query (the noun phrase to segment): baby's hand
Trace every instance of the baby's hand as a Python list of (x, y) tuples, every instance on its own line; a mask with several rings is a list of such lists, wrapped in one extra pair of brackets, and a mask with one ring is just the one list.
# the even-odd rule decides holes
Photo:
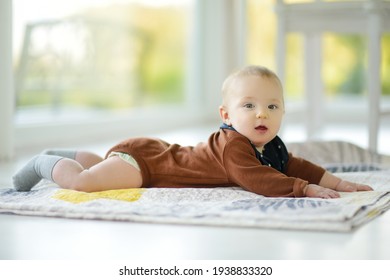
[(318, 185), (312, 184), (308, 184), (306, 187), (305, 193), (306, 197), (326, 198), (339, 198), (340, 196), (340, 194), (336, 191), (328, 188), (322, 187)]
[(344, 192), (348, 192), (365, 191), (371, 191), (373, 190), (370, 186), (362, 184), (355, 183), (343, 180), (341, 180), (337, 186), (336, 189), (336, 191)]

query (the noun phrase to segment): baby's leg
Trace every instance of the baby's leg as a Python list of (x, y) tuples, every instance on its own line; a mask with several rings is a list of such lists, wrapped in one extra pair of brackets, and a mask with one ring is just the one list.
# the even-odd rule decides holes
[(87, 192), (92, 192), (116, 189), (137, 188), (142, 186), (142, 179), (141, 172), (136, 169), (135, 167), (118, 157), (109, 157), (109, 158), (93, 166), (89, 169), (84, 169), (82, 165), (76, 161), (65, 158), (57, 162), (53, 169), (52, 175), (53, 181), (63, 188), (72, 189)]
[(42, 154), (49, 155), (54, 155), (63, 157), (75, 160), (81, 164), (85, 169), (88, 169), (93, 166), (99, 163), (103, 160), (103, 158), (93, 153), (85, 151), (81, 151), (62, 149), (47, 149), (42, 152)]
[(103, 161), (103, 158), (96, 154), (90, 152), (84, 151), (77, 151), (75, 159), (78, 162), (85, 168), (83, 169), (88, 169), (97, 164)]

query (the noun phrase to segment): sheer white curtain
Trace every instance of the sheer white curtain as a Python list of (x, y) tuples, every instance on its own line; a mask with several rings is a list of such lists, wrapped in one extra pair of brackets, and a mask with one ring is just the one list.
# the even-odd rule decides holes
[(246, 39), (245, 28), (246, 30), (246, 0), (241, 0), (237, 1), (233, 0), (197, 0), (196, 19), (195, 45), (195, 51), (193, 55), (194, 61), (194, 73), (193, 80), (195, 83), (192, 90), (196, 90), (203, 97), (197, 100), (203, 103), (201, 108), (207, 112), (208, 116), (216, 116), (218, 107), (221, 101), (220, 91), (222, 83), (226, 76), (240, 67), (245, 63)]

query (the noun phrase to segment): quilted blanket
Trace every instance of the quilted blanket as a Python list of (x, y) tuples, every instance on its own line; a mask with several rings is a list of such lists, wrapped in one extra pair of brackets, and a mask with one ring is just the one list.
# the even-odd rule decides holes
[(269, 228), (326, 231), (350, 231), (371, 220), (390, 208), (390, 172), (386, 171), (376, 172), (341, 173), (340, 177), (350, 180), (369, 184), (376, 190), (371, 192), (342, 193), (341, 198), (335, 199), (291, 198), (269, 198), (251, 193), (237, 187), (225, 188), (184, 188), (178, 189), (166, 188), (153, 188), (118, 190), (92, 193), (85, 193), (61, 189), (53, 183), (44, 182), (29, 192), (18, 192), (10, 188), (0, 189), (0, 213), (9, 213), (23, 215), (85, 219), (111, 220), (133, 222), (184, 224), (218, 226)]

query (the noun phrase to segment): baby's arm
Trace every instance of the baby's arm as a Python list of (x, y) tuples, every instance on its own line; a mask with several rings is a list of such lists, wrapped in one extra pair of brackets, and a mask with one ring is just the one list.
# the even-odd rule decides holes
[(355, 183), (343, 180), (332, 174), (328, 172), (325, 172), (320, 181), (318, 185), (312, 184), (308, 184), (305, 189), (304, 192), (307, 197), (333, 198), (336, 198), (340, 196), (337, 192), (346, 192), (365, 191), (369, 191), (374, 190), (370, 186), (362, 184)]
[(338, 191), (343, 192), (365, 191), (370, 191), (374, 190), (369, 186), (364, 184), (355, 183), (344, 180), (343, 180), (332, 174), (328, 172), (325, 172), (319, 183), (320, 186)]

